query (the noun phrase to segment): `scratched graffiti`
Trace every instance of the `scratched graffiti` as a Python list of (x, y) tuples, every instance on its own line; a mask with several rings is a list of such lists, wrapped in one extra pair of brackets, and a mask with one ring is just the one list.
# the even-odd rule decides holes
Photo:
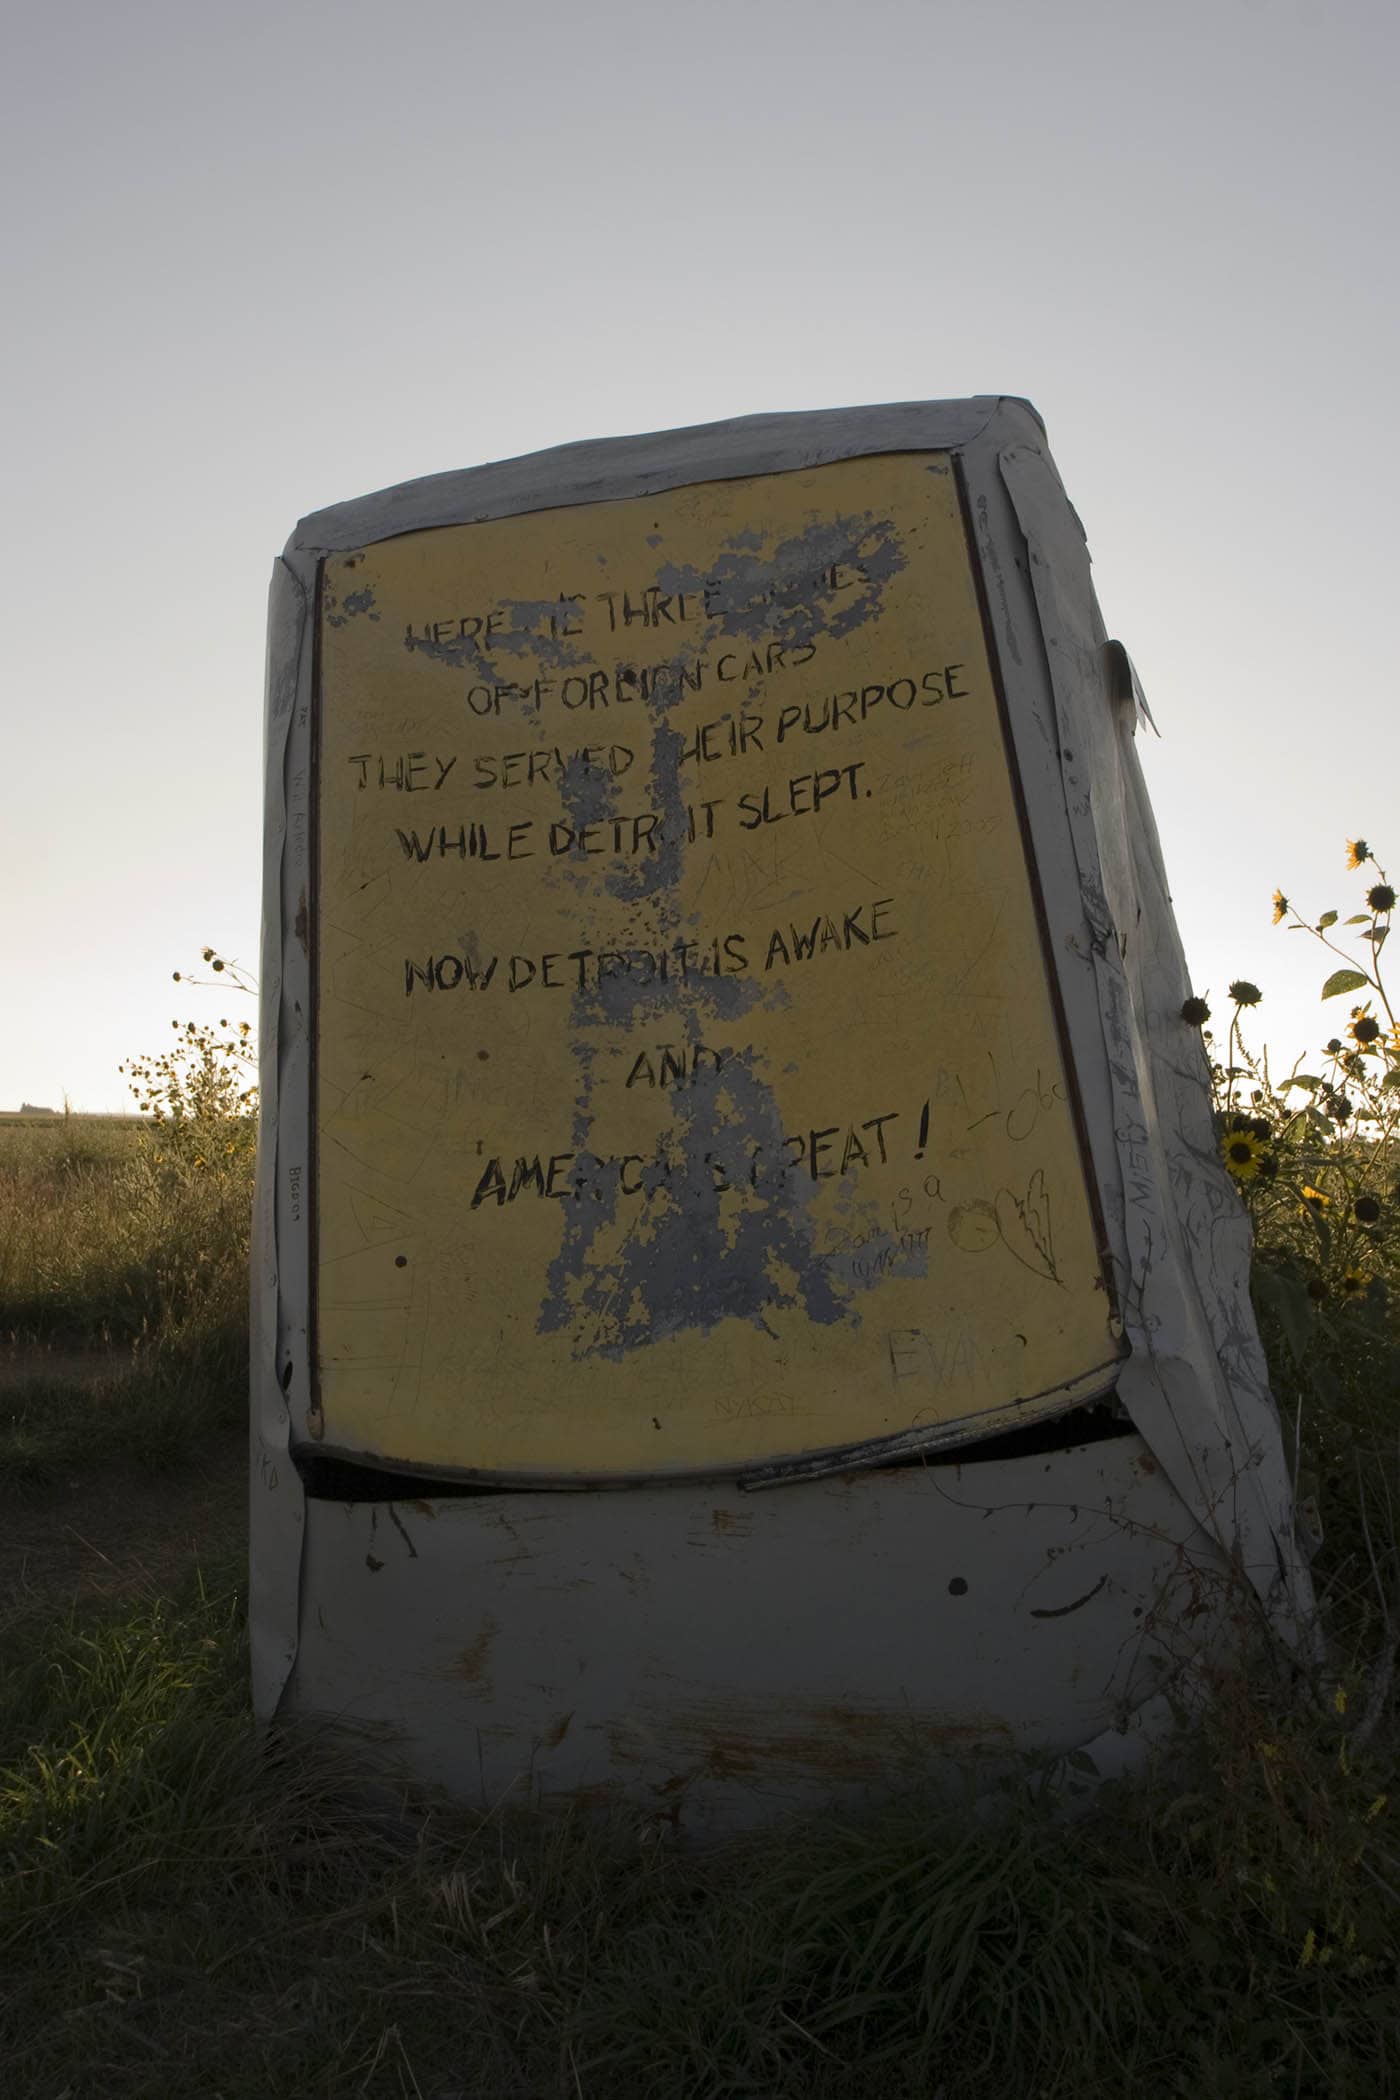
[[(318, 1362), (328, 1442), (412, 1461), (530, 1474), (624, 1474), (753, 1462), (1033, 1403), (1113, 1357), (1094, 1230), (966, 537), (946, 461), (881, 457), (403, 536), (327, 560), (321, 598), (317, 1073)], [(891, 1333), (922, 1338), (891, 1357)]]

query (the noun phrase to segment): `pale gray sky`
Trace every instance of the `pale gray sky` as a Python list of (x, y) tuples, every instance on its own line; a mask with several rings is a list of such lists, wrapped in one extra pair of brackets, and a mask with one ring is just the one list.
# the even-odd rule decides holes
[(1290, 1053), (1347, 1017), (1315, 1006), (1321, 957), (1268, 922), (1276, 882), (1313, 909), (1351, 905), (1343, 841), (1360, 830), (1400, 865), (1391, 494), (1397, 483), (1396, 97), (1400, 18), (1392, 0), (1177, 0), (983, 0), (734, 0), (566, 5), (270, 0), (50, 0), (7, 13), (4, 91), (6, 350), (4, 913), (0, 1100), (129, 1107), (117, 1063), (168, 1038), (172, 1014), (220, 1009), (170, 984), (207, 941), (251, 962), (258, 948), (262, 636), (269, 565), (299, 514), (396, 480), (580, 438), (770, 410), (1005, 390), (1035, 401), (1092, 546), (1106, 619), (1135, 657), (1163, 735), (1144, 755), (1195, 980), (1217, 996), (1242, 971), (1264, 985), (1269, 1039)]

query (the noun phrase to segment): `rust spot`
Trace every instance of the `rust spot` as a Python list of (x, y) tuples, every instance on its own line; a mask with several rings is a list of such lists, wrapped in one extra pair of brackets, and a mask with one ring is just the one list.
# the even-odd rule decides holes
[(545, 1748), (552, 1749), (559, 1747), (568, 1732), (573, 1716), (573, 1709), (559, 1716), (542, 1735), (542, 1743)]
[(834, 1705), (757, 1710), (713, 1707), (670, 1713), (654, 1728), (615, 1725), (608, 1733), (617, 1765), (645, 1766), (663, 1739), (672, 1756), (690, 1750), (699, 1770), (714, 1778), (750, 1778), (761, 1782), (814, 1776), (826, 1782), (863, 1782), (879, 1777), (901, 1762), (1006, 1747), (1010, 1732), (1003, 1718), (988, 1713), (950, 1721), (935, 1715), (910, 1715), (907, 1711)]
[(471, 1644), (462, 1651), (447, 1673), (471, 1685), (488, 1685), (487, 1671), (491, 1648), (499, 1631), (498, 1621), (488, 1615), (483, 1620), (477, 1635)]
[(303, 886), (299, 899), (297, 911), (294, 920), (293, 931), (304, 952), (309, 954), (309, 915), (307, 893)]
[(757, 1754), (754, 1747), (732, 1742), (716, 1742), (711, 1747), (706, 1760), (706, 1770), (714, 1777), (732, 1777), (750, 1774), (755, 1768)]
[(429, 1501), (422, 1499), (414, 1499), (406, 1502), (407, 1507), (432, 1520), (436, 1520), (438, 1513), (436, 1509)]
[(814, 1710), (813, 1718), (829, 1722), (835, 1728), (857, 1735), (888, 1734), (890, 1719), (888, 1712), (877, 1709), (861, 1709), (835, 1703), (825, 1708)]
[(712, 1528), (720, 1534), (737, 1533), (742, 1536), (747, 1536), (751, 1528), (751, 1519), (746, 1515), (742, 1516), (732, 1511), (717, 1507), (712, 1512)]
[(1154, 1475), (1158, 1470), (1157, 1461), (1148, 1453), (1144, 1453), (1138, 1461), (1138, 1468), (1141, 1473), (1147, 1476)]

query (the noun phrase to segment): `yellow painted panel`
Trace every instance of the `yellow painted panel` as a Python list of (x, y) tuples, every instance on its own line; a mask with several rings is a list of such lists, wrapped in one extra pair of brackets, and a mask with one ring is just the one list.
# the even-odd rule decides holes
[(1083, 1377), (1116, 1355), (955, 482), (946, 457), (883, 457), (408, 535), (326, 561), (321, 596), (318, 962), (318, 1366), (326, 1445), (404, 1462), (513, 1472), (623, 1473), (748, 1463), (1004, 1410)]

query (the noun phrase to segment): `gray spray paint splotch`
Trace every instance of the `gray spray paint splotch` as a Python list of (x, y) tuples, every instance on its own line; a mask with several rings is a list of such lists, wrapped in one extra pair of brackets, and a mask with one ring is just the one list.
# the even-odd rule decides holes
[[(336, 593), (338, 577), (335, 571), (328, 569), (323, 585), (323, 606), (326, 625), (336, 629), (343, 628), (356, 618), (366, 617), (376, 625), (382, 617), (376, 607), (375, 590), (369, 585), (347, 591), (339, 598)], [(347, 573), (358, 566), (364, 556), (357, 554), (346, 559), (339, 567)]]
[[(772, 640), (785, 647), (803, 646), (825, 635), (836, 640), (880, 616), (888, 583), (907, 566), (907, 558), (892, 520), (868, 514), (816, 521), (763, 554), (761, 535), (747, 530), (731, 536), (719, 558), (703, 573), (692, 566), (664, 565), (657, 571), (660, 588), (673, 594), (721, 590), (724, 601), (712, 617), (709, 639)], [(859, 568), (864, 580), (840, 586), (831, 579), (843, 567)]]
[[(787, 648), (812, 645), (821, 634), (837, 637), (879, 617), (888, 584), (907, 564), (892, 521), (867, 515), (815, 522), (763, 554), (764, 535), (749, 527), (731, 536), (706, 573), (665, 563), (657, 571), (659, 587), (670, 594), (698, 594), (718, 584), (727, 601), (707, 622), (702, 635), (675, 659), (691, 670), (717, 641), (770, 639)], [(661, 818), (659, 851), (638, 869), (622, 869), (608, 879), (608, 886), (624, 901), (678, 892), (685, 846), (690, 842), (691, 820), (681, 771), (685, 739), (666, 719), (688, 690), (680, 678), (648, 693), (646, 703), (652, 715), (651, 750), (653, 790)], [(851, 598), (828, 580), (844, 566), (859, 566), (865, 579)]]
[[(615, 1356), (687, 1328), (703, 1331), (734, 1317), (765, 1327), (768, 1310), (794, 1304), (821, 1325), (854, 1315), (825, 1265), (816, 1258), (809, 1209), (816, 1184), (805, 1188), (787, 1160), (781, 1116), (770, 1085), (755, 1068), (752, 1052), (731, 1053), (719, 1071), (697, 1071), (671, 1097), (676, 1123), (650, 1160), (636, 1162), (633, 1188), (625, 1195), (617, 1168), (603, 1168), (601, 1190), (587, 1189), (564, 1212), (564, 1240), (551, 1268), (538, 1323), (540, 1332), (575, 1331), (578, 1354)], [(647, 1022), (693, 1052), (711, 1021), (723, 1022), (764, 1002), (764, 989), (750, 979), (691, 977), (682, 985), (636, 987), (613, 979), (601, 987), (599, 1020)], [(589, 1130), (597, 1051), (582, 1059), (575, 1134)], [(619, 1242), (616, 1231), (623, 1205), (635, 1206), (635, 1221)]]
[[(624, 1198), (619, 1174), (597, 1176), (596, 1156), (588, 1154), (590, 1187), (565, 1211), (562, 1245), (550, 1269), (538, 1323), (541, 1332), (575, 1331), (580, 1354), (617, 1355), (683, 1329), (707, 1330), (731, 1317), (766, 1326), (767, 1310), (797, 1303), (820, 1325), (857, 1316), (829, 1266), (816, 1258), (810, 1208), (816, 1182), (804, 1190), (788, 1166), (756, 1181), (755, 1160), (785, 1161), (785, 1132), (773, 1088), (751, 1051), (728, 1057), (722, 1072), (696, 1075), (673, 1095), (674, 1143), (654, 1160), (636, 1164), (637, 1188)], [(748, 528), (732, 536), (708, 573), (662, 564), (656, 573), (661, 590), (694, 592), (718, 585), (727, 600), (680, 656), (692, 668), (719, 639), (777, 639), (784, 647), (810, 643), (820, 634), (843, 634), (879, 617), (886, 586), (907, 560), (890, 522), (868, 516), (816, 522), (763, 555), (763, 534)], [(659, 1023), (692, 1052), (712, 1022), (730, 1021), (781, 991), (744, 978), (685, 973), (642, 987), (620, 978), (574, 994), (571, 1016), (579, 1071), (573, 1121), (575, 1145), (588, 1141), (599, 1074), (596, 1053), (585, 1055), (586, 1030)], [(684, 737), (668, 718), (686, 689), (680, 678), (649, 690), (651, 779), (660, 822), (659, 842), (641, 865), (609, 872), (603, 885), (620, 902), (646, 907), (663, 950), (684, 923), (679, 891), (691, 821), (681, 776)], [(589, 822), (614, 813), (614, 781), (580, 777), (567, 786), (570, 814)], [(638, 1205), (636, 1224), (618, 1242), (619, 1205)], [(842, 567), (860, 568), (860, 582), (836, 584)]]

